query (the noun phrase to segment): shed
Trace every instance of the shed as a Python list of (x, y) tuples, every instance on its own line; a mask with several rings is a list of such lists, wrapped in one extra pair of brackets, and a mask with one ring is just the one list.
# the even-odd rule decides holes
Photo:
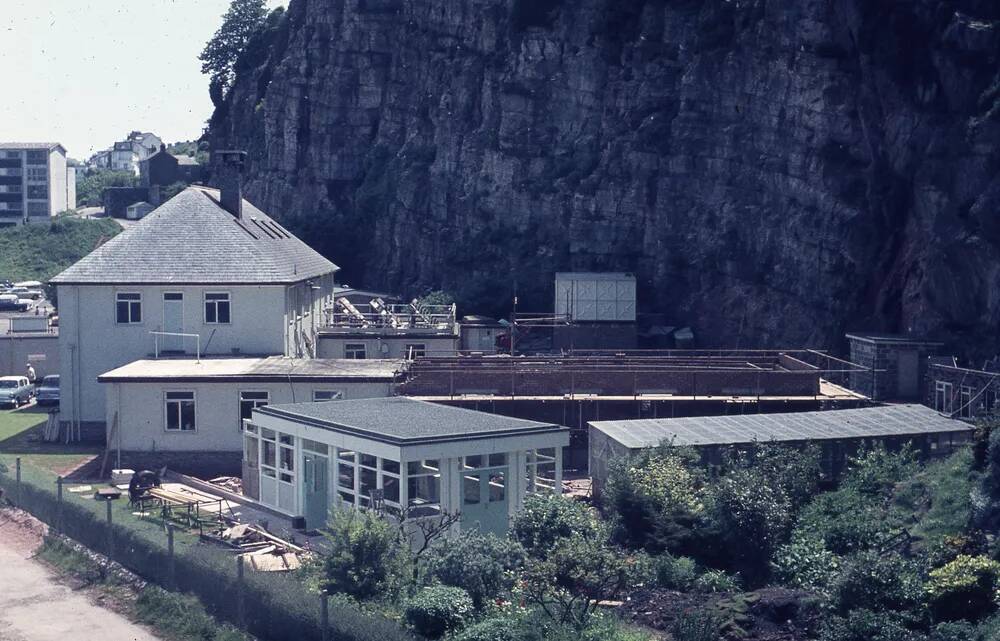
[(506, 417), (400, 397), (267, 406), (255, 409), (244, 429), (244, 487), (257, 487), (259, 502), (292, 516), (304, 516), (308, 527), (314, 528), (325, 524), (330, 506), (351, 509), (374, 507), (411, 519), (461, 513), (460, 527), (503, 534), (528, 493), (560, 490), (562, 469), (561, 448), (569, 443), (569, 429), (562, 426)]
[(715, 463), (722, 448), (762, 442), (789, 443), (818, 443), (822, 446), (824, 472), (832, 479), (839, 474), (846, 458), (862, 444), (880, 442), (891, 448), (911, 442), (924, 456), (946, 454), (970, 439), (972, 432), (970, 425), (950, 418), (918, 403), (850, 409), (787, 413), (605, 421), (589, 422), (589, 460), (595, 491), (607, 480), (608, 464), (612, 459), (664, 444), (695, 447), (701, 451), (703, 460)]

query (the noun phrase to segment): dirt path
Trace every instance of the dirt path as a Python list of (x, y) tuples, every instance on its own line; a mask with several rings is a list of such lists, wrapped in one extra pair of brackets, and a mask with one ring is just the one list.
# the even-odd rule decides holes
[(0, 641), (158, 641), (153, 634), (122, 616), (92, 603), (86, 594), (75, 591), (60, 583), (56, 575), (41, 563), (30, 558), (44, 534), (44, 526), (21, 513), (11, 510), (0, 510)]

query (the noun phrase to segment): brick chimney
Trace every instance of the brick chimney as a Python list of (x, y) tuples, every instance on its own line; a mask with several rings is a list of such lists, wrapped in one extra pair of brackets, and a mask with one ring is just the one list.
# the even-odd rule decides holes
[(212, 152), (212, 158), (214, 166), (214, 181), (220, 189), (220, 205), (238, 219), (242, 219), (242, 172), (247, 155), (246, 151), (234, 150), (221, 150)]

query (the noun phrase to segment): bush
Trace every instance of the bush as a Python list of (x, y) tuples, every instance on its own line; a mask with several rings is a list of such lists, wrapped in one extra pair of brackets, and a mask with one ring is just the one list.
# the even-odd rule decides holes
[(833, 616), (821, 626), (819, 637), (819, 641), (920, 641), (924, 639), (923, 635), (914, 632), (907, 626), (908, 620), (904, 617), (895, 613), (876, 612), (865, 609), (852, 610), (847, 616)]
[(970, 641), (976, 638), (977, 632), (974, 626), (966, 622), (948, 622), (941, 623), (934, 627), (929, 637), (929, 641)]
[(545, 558), (559, 540), (575, 535), (587, 538), (605, 538), (606, 532), (591, 509), (581, 503), (550, 494), (534, 494), (526, 497), (523, 509), (514, 518), (510, 532), (514, 540), (518, 541), (529, 555), (538, 558)]
[(689, 557), (674, 557), (669, 554), (662, 554), (653, 559), (653, 572), (657, 585), (662, 588), (683, 591), (688, 591), (693, 589), (699, 574), (699, 569), (697, 563)]
[(820, 494), (802, 510), (792, 539), (811, 534), (820, 537), (826, 548), (835, 554), (842, 555), (868, 549), (887, 537), (899, 523), (894, 514), (888, 514), (877, 497), (862, 494), (854, 489), (843, 488), (835, 491)]
[(696, 526), (705, 512), (703, 482), (695, 462), (690, 460), (684, 451), (668, 446), (650, 451), (646, 451), (634, 457), (623, 457), (612, 462), (604, 494), (604, 500), (614, 524), (614, 538), (626, 546), (657, 552), (665, 550), (675, 552), (690, 549)]
[(976, 620), (987, 616), (996, 609), (997, 590), (1000, 586), (1000, 563), (984, 556), (976, 556), (960, 555), (954, 560), (940, 568), (931, 571), (930, 576), (925, 588), (930, 606), (937, 618), (948, 620), (967, 619)]
[(706, 571), (697, 578), (694, 583), (694, 589), (700, 592), (716, 593), (719, 592), (736, 592), (739, 588), (739, 581), (734, 577), (720, 570), (712, 569)]
[(890, 452), (885, 449), (884, 445), (880, 444), (860, 452), (858, 456), (851, 460), (849, 468), (842, 482), (843, 487), (857, 491), (863, 494), (888, 496), (897, 484), (914, 476), (919, 469), (914, 452), (909, 446), (898, 452)]
[(504, 617), (486, 619), (467, 627), (454, 636), (450, 637), (450, 641), (522, 641), (524, 637), (520, 621)]
[(474, 606), (472, 600), (465, 590), (450, 586), (433, 586), (423, 588), (405, 603), (405, 619), (417, 632), (426, 637), (434, 639), (439, 638), (447, 632), (461, 628), (473, 616)]
[(676, 641), (719, 641), (719, 621), (711, 614), (703, 611), (683, 612), (675, 621), (670, 630), (672, 638)]
[(516, 573), (524, 564), (525, 552), (517, 542), (472, 530), (463, 532), (455, 539), (442, 542), (429, 550), (426, 562), (426, 578), (448, 585), (463, 588), (471, 597), (478, 610), (489, 599), (493, 599), (512, 588)]
[(863, 552), (851, 557), (833, 584), (832, 589), (834, 602), (842, 613), (859, 608), (864, 608), (877, 611), (891, 610), (904, 611), (915, 607), (923, 600), (920, 579), (914, 564), (895, 553), (881, 554), (874, 552)]
[(807, 533), (796, 537), (778, 549), (773, 565), (773, 570), (776, 578), (786, 585), (825, 592), (836, 577), (840, 567), (840, 560), (838, 556), (827, 550), (821, 538), (813, 533)]
[(342, 592), (359, 599), (367, 599), (380, 595), (394, 595), (400, 590), (406, 572), (408, 547), (400, 539), (399, 530), (387, 521), (367, 511), (345, 510), (335, 509), (329, 525), (330, 532), (326, 535), (330, 548), (324, 560), (323, 570), (326, 589), (332, 592)]

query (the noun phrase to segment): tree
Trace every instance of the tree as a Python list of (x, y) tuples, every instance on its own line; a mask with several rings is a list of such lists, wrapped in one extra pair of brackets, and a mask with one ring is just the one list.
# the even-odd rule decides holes
[(324, 585), (330, 592), (343, 592), (359, 599), (367, 599), (379, 595), (396, 593), (406, 577), (408, 545), (401, 540), (396, 527), (372, 512), (341, 509), (334, 509), (328, 535), (329, 551), (323, 562)]
[(268, 15), (265, 0), (232, 0), (229, 8), (223, 18), (222, 24), (206, 45), (199, 58), (202, 63), (201, 72), (210, 76), (210, 93), (214, 104), (218, 106), (221, 102), (225, 92), (232, 83), (234, 66), (250, 41), (264, 26)]
[(477, 608), (481, 608), (487, 600), (496, 598), (513, 587), (515, 574), (524, 565), (525, 553), (517, 542), (472, 530), (463, 532), (456, 538), (430, 548), (426, 562), (426, 575), (428, 579), (439, 581), (446, 585), (462, 588), (471, 596)]
[(538, 558), (545, 558), (561, 539), (576, 536), (584, 538), (605, 540), (608, 536), (606, 530), (599, 521), (593, 511), (583, 504), (556, 495), (544, 494), (533, 494), (526, 498), (523, 509), (515, 516), (510, 532), (512, 538), (520, 543), (529, 555)]
[(96, 170), (87, 174), (77, 182), (77, 201), (76, 206), (101, 206), (102, 196), (104, 190), (109, 187), (135, 187), (138, 183), (138, 179), (132, 172), (124, 171)]

